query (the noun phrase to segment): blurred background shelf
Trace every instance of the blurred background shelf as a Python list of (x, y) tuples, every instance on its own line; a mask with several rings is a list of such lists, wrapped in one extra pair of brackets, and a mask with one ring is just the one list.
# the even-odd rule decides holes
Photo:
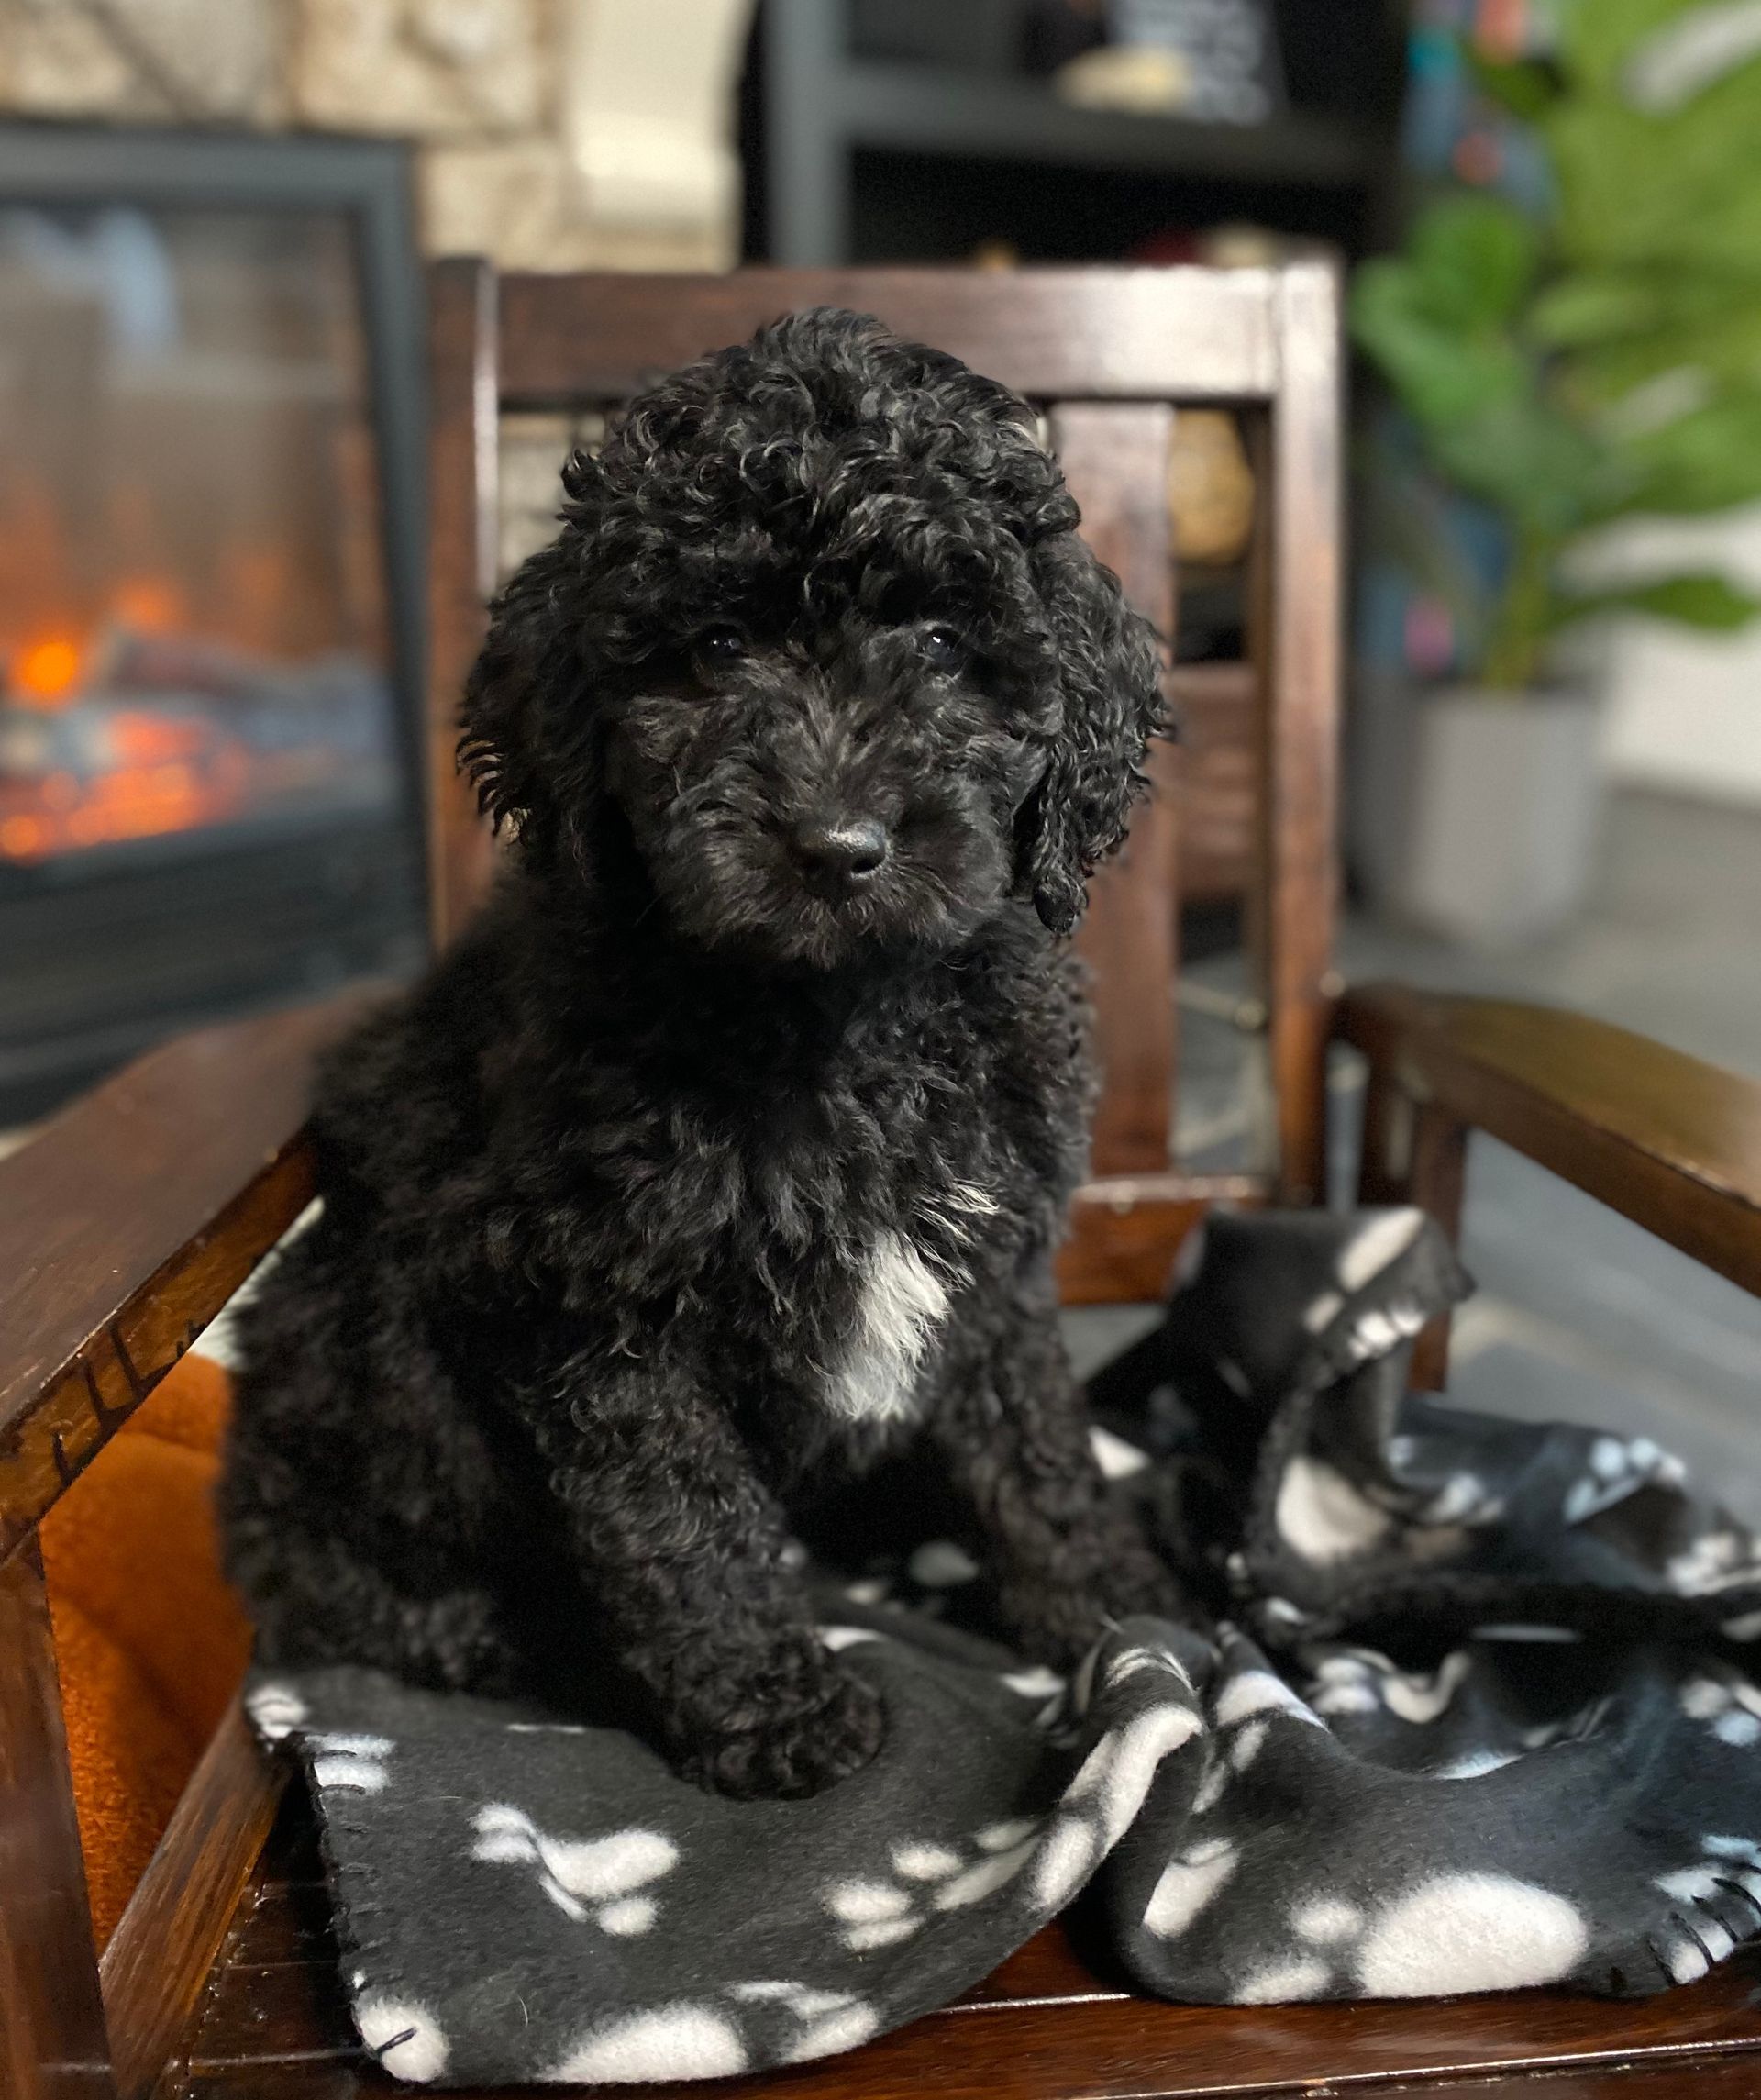
[(1384, 34), (1390, 11), (1375, 0), (1329, 6), (1330, 72), (1311, 63), (1319, 26), (1297, 12), (1282, 29), (1290, 105), (1261, 124), (1227, 124), (1078, 106), (1020, 69), (1006, 28), (986, 39), (950, 28), (944, 43), (970, 46), (965, 63), (905, 59), (861, 48), (869, 17), (825, 0), (765, 0), (745, 108), (748, 251), (781, 264), (820, 265), (965, 256), (997, 243), (1030, 261), (1100, 259), (1233, 218), (1359, 252), (1369, 241), (1388, 198), (1400, 89), (1399, 41)]
[(1233, 178), (1302, 185), (1356, 185), (1374, 180), (1384, 160), (1358, 128), (1338, 120), (1296, 113), (1257, 125), (1237, 125), (1080, 107), (1064, 101), (1048, 84), (1028, 79), (854, 60), (838, 66), (829, 79), (821, 120), (839, 129), (850, 145), (969, 158), (999, 158), (1114, 172), (1143, 171), (1168, 175)]

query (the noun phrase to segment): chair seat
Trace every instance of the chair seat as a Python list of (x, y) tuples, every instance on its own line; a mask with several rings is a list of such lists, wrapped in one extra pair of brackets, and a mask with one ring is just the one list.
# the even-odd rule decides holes
[[(1179, 2006), (1144, 1999), (1088, 1961), (1062, 1922), (1044, 1930), (960, 2002), (849, 2054), (767, 2077), (635, 2088), (649, 2100), (1179, 2100), (1190, 2096), (1350, 2089), (1366, 2081), (1378, 2097), (1403, 2093), (1436, 2100), (1749, 2100), (1761, 2092), (1761, 1949), (1734, 1958), (1697, 1984), (1646, 2000), (1613, 2003), (1537, 1991), (1456, 2000), (1236, 2007)], [(373, 2065), (349, 2024), (310, 1805), (297, 1785), (290, 1790), (156, 2100), (361, 2100), (411, 2091)]]

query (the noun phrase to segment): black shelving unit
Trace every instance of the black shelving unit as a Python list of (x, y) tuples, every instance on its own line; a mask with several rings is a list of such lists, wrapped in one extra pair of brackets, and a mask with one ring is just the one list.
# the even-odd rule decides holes
[(1048, 84), (1019, 73), (868, 59), (852, 50), (847, 0), (763, 0), (761, 134), (762, 241), (770, 261), (793, 266), (955, 257), (983, 238), (1013, 239), (1029, 260), (1117, 257), (1136, 239), (1177, 223), (1202, 225), (1235, 217), (1355, 248), (1367, 235), (1392, 161), (1386, 104), (1368, 84), (1362, 114), (1295, 109), (1255, 127), (1082, 109), (1062, 101)]

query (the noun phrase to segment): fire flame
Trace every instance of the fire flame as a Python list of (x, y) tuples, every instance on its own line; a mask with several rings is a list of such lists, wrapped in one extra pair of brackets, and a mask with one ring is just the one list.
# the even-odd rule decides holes
[(58, 706), (68, 702), (80, 687), (84, 667), (84, 651), (76, 638), (60, 633), (45, 636), (23, 647), (12, 663), (9, 682), (16, 696), (37, 706)]
[(126, 579), (116, 587), (111, 598), (111, 617), (137, 632), (157, 634), (170, 632), (187, 623), (188, 617), (183, 594), (174, 583), (161, 578), (145, 577)]
[[(252, 784), (249, 755), (235, 739), (216, 740), (189, 721), (157, 711), (148, 703), (108, 710), (104, 742), (110, 764), (88, 777), (68, 770), (0, 772), (0, 860), (35, 864), (71, 849), (160, 835), (227, 819), (245, 806)], [(41, 630), (6, 657), (0, 653), (6, 703), (28, 715), (50, 716), (72, 706), (101, 678), (106, 633), (161, 634), (175, 631), (186, 619), (185, 597), (173, 582), (153, 576), (124, 577), (109, 593), (104, 618), (91, 635), (68, 626)]]

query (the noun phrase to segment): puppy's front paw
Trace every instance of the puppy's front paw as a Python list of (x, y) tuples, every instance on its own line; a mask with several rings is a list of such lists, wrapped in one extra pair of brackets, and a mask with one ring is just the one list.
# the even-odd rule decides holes
[(796, 1708), (766, 1714), (753, 1723), (700, 1741), (685, 1761), (686, 1775), (714, 1790), (737, 1798), (802, 1798), (814, 1794), (868, 1764), (880, 1745), (886, 1723), (880, 1694), (862, 1677), (828, 1672), (820, 1696)]

